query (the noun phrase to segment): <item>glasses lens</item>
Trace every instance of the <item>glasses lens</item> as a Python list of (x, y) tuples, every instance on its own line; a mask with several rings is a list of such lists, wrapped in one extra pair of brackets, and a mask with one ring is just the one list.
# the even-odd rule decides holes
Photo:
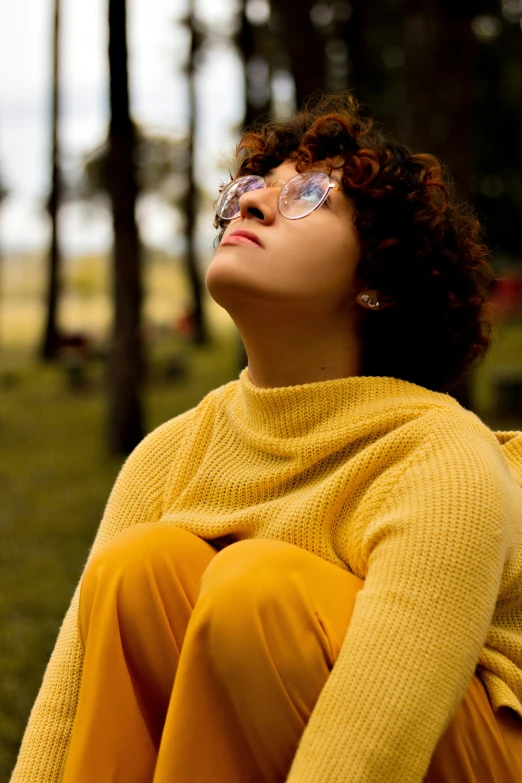
[(219, 217), (224, 220), (230, 220), (238, 216), (240, 212), (239, 200), (242, 195), (247, 192), (253, 190), (266, 187), (264, 179), (256, 175), (249, 175), (237, 179), (232, 182), (223, 190), (217, 203), (216, 212)]
[(305, 172), (294, 177), (282, 188), (279, 198), (279, 208), (282, 215), (290, 219), (297, 219), (306, 216), (319, 206), (325, 199), (329, 189), (329, 176), (323, 172)]

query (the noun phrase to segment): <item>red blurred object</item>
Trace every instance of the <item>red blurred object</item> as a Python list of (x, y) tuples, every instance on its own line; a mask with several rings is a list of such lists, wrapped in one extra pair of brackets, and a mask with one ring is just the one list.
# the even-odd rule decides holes
[(191, 337), (193, 335), (195, 327), (195, 320), (193, 312), (187, 312), (178, 319), (175, 324), (175, 331), (179, 334), (187, 337)]
[(494, 287), (491, 299), (492, 303), (507, 317), (522, 316), (522, 277), (508, 276), (501, 278), (496, 278), (494, 282)]

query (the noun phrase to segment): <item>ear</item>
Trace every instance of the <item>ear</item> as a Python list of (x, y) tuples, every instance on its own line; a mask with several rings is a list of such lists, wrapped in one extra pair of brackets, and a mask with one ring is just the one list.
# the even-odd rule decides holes
[(371, 290), (366, 289), (361, 291), (356, 295), (355, 299), (358, 304), (366, 309), (375, 310), (383, 310), (393, 306), (397, 303), (394, 300), (375, 289)]

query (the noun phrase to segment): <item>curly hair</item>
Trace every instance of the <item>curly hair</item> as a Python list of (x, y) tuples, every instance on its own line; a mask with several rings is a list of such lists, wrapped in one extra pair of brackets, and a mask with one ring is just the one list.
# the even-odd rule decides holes
[(300, 172), (320, 161), (332, 169), (342, 159), (342, 189), (355, 207), (354, 221), (363, 253), (356, 273), (367, 287), (376, 289), (395, 300), (395, 306), (378, 311), (364, 311), (360, 333), (363, 349), (362, 374), (400, 378), (437, 391), (443, 391), (460, 380), (486, 352), (490, 343), (491, 330), (487, 315), (487, 303), (492, 287), (492, 272), (481, 226), (468, 205), (456, 202), (453, 182), (441, 163), (431, 154), (413, 154), (370, 118), (365, 117), (353, 95), (326, 95), (288, 119), (267, 123), (244, 134), (237, 146), (237, 176), (252, 174), (264, 175), (284, 161), (292, 161)]

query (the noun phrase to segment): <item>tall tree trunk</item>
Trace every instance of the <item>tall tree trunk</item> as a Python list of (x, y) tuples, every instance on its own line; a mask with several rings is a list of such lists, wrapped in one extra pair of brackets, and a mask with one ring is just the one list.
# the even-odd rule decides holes
[(298, 109), (302, 108), (303, 103), (312, 93), (324, 91), (326, 70), (324, 43), (323, 37), (315, 28), (310, 15), (312, 7), (316, 5), (315, 0), (287, 0), (284, 4), (287, 17), (287, 43), (290, 60), (290, 69), (295, 80), (296, 102)]
[(247, 0), (243, 0), (241, 7), (241, 20), (238, 38), (238, 44), (244, 64), (244, 79), (245, 109), (243, 123), (244, 129), (252, 126), (262, 117), (266, 118), (270, 109), (270, 66), (268, 54), (269, 45), (268, 41), (269, 35), (265, 25), (261, 26), (255, 26), (250, 23), (246, 12)]
[(111, 452), (119, 454), (127, 453), (143, 438), (143, 419), (140, 393), (143, 375), (142, 341), (140, 332), (141, 322), (141, 251), (135, 212), (137, 193), (137, 186), (134, 155), (135, 149), (135, 130), (130, 116), (127, 61), (126, 6), (125, 0), (109, 0), (109, 52), (111, 117), (109, 126), (108, 187), (112, 210), (114, 238), (113, 249), (113, 273), (114, 317), (108, 369), (109, 445)]
[(53, 51), (52, 129), (51, 174), (51, 189), (47, 206), (51, 221), (51, 242), (49, 250), (48, 261), (46, 307), (46, 318), (42, 343), (40, 349), (40, 355), (43, 360), (48, 361), (56, 357), (59, 346), (59, 333), (57, 323), (60, 286), (61, 254), (59, 239), (59, 227), (58, 223), (61, 192), (60, 154), (59, 133), (60, 101), (59, 90), (60, 64), (59, 42), (60, 24), (60, 0), (54, 0)]
[(201, 274), (198, 269), (196, 243), (197, 219), (197, 188), (195, 178), (195, 147), (197, 123), (197, 113), (195, 83), (196, 59), (198, 52), (198, 33), (195, 23), (194, 0), (189, 0), (188, 24), (191, 40), (187, 68), (187, 74), (189, 101), (188, 158), (187, 173), (187, 188), (185, 210), (185, 224), (186, 246), (185, 263), (192, 294), (193, 302), (192, 316), (193, 324), (193, 341), (198, 345), (204, 345), (209, 341), (204, 316)]
[(471, 26), (472, 19), (476, 14), (476, 4), (468, 0), (456, 3), (445, 0), (438, 0), (428, 3), (423, 0), (405, 0), (405, 47), (407, 54), (405, 66), (406, 88), (406, 109), (403, 114), (399, 135), (416, 151), (428, 151), (440, 156), (451, 172), (461, 197), (469, 197), (469, 180), (471, 171), (473, 79), (476, 67), (477, 45)]

